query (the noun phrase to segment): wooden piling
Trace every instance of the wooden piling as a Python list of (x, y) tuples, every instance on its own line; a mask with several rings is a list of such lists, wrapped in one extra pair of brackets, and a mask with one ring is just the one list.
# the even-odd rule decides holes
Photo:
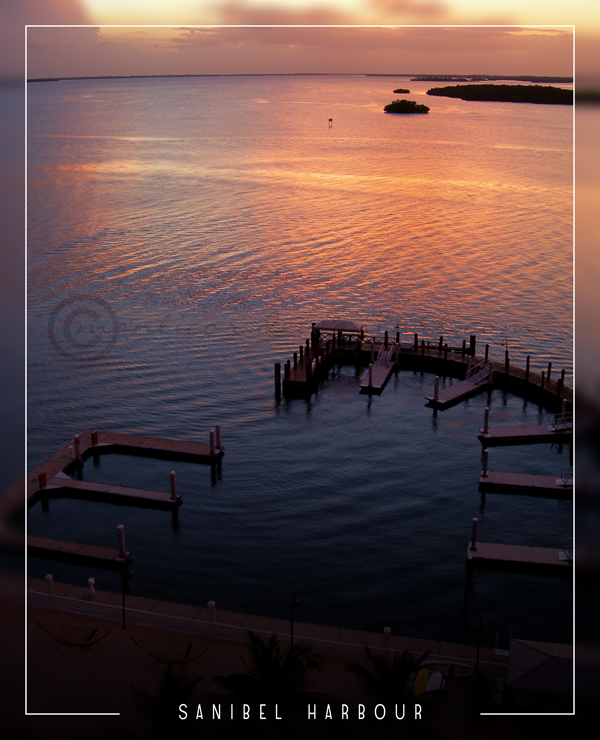
[(489, 359), (489, 344), (486, 344), (485, 349), (485, 361), (488, 361)]
[(293, 367), (295, 371), (297, 368), (298, 357), (296, 352), (294, 352), (293, 355)]
[(418, 339), (418, 333), (415, 333), (414, 336), (414, 350), (417, 351), (418, 351), (419, 344)]
[(462, 355), (464, 356), (466, 353), (466, 340), (463, 339), (462, 344)]
[(472, 521), (472, 531), (471, 544), (469, 549), (472, 551), (477, 551), (477, 530), (478, 518), (474, 517)]
[(280, 396), (281, 390), (281, 363), (274, 363), (275, 381), (275, 393)]
[(470, 335), (470, 346), (469, 353), (471, 356), (475, 356), (476, 352), (476, 335)]
[(551, 379), (551, 377), (552, 364), (550, 361), (548, 364), (547, 379), (549, 383)]

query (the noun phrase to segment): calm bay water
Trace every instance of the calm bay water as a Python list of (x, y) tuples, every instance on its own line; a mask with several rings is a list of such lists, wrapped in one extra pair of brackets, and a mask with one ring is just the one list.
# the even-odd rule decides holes
[[(134, 559), (132, 593), (202, 604), (213, 598), (220, 608), (285, 617), (292, 589), (302, 603), (298, 619), (379, 631), (388, 624), (397, 633), (470, 641), (480, 612), (492, 634), (540, 639), (571, 641), (571, 586), (560, 579), (489, 573), (476, 573), (466, 635), (461, 615), (471, 518), (478, 515), (481, 540), (559, 547), (572, 531), (570, 503), (477, 493), (482, 448), (476, 436), (488, 403), (495, 424), (545, 423), (547, 411), (499, 390), (435, 415), (422, 404), (434, 385), (431, 374), (398, 373), (380, 397), (370, 399), (357, 393), (362, 371), (339, 367), (310, 401), (274, 401), (273, 361), (285, 361), (307, 336), (311, 321), (327, 317), (354, 318), (373, 332), (396, 329), (457, 341), (474, 333), (499, 361), (507, 344), (515, 364), (531, 354), (534, 367), (572, 370), (572, 109), (568, 107), (466, 102), (425, 96), (426, 84), (395, 78), (300, 76), (78, 81), (28, 85), (29, 354), (28, 359), (29, 470), (79, 431), (94, 428), (208, 441), (208, 430), (221, 421), (226, 452), (220, 473), (211, 479), (210, 468), (114, 456), (85, 465), (84, 478), (168, 490), (168, 471), (175, 466), (184, 503), (175, 522), (168, 513), (65, 500), (29, 511), (29, 532), (112, 546), (117, 523), (124, 523)], [(570, 464), (568, 447), (534, 446), (490, 451), (491, 468), (551, 474)], [(399, 85), (432, 108), (429, 116), (392, 116), (381, 111)], [(30, 560), (29, 573), (83, 584), (90, 574), (85, 569)], [(119, 588), (114, 575), (96, 572), (98, 588)]]

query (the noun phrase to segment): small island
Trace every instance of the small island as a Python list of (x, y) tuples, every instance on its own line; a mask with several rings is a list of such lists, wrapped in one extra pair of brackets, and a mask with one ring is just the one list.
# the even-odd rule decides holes
[(396, 94), (406, 94), (410, 93), (410, 90), (409, 89), (399, 88), (392, 91)]
[(384, 107), (385, 112), (404, 114), (410, 114), (414, 113), (425, 114), (429, 112), (429, 107), (422, 104), (418, 104), (414, 101), (409, 101), (404, 99), (402, 100), (396, 100)]
[(522, 103), (573, 105), (573, 91), (568, 89), (536, 85), (509, 85), (479, 84), (477, 85), (459, 85), (440, 88), (433, 88), (427, 91), (427, 95), (445, 96), (470, 101), (516, 102)]

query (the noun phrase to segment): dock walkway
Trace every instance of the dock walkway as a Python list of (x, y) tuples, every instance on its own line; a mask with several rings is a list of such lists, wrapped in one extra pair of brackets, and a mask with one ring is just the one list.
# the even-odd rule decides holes
[[(169, 508), (181, 504), (181, 496), (169, 503), (167, 494), (160, 492), (75, 481), (69, 477), (68, 473), (76, 469), (78, 465), (94, 455), (115, 453), (146, 456), (156, 458), (214, 464), (224, 455), (223, 447), (215, 446), (212, 453), (211, 445), (192, 441), (177, 440), (110, 432), (93, 432), (86, 430), (78, 436), (79, 459), (77, 459), (73, 441), (69, 442), (27, 476), (27, 506), (29, 507), (39, 500), (43, 491), (49, 498), (58, 496), (59, 489), (63, 494), (85, 498), (86, 490), (90, 499), (103, 495), (103, 500), (115, 500), (149, 506), (155, 505), (161, 508)], [(40, 485), (45, 478), (47, 485)]]
[(125, 557), (121, 557), (118, 549), (109, 548), (28, 535), (27, 540), (27, 548), (29, 556), (102, 568), (120, 570), (131, 561), (130, 552), (125, 552)]
[(44, 489), (44, 495), (48, 498), (64, 497), (141, 506), (156, 508), (173, 509), (181, 505), (182, 501), (179, 493), (172, 499), (170, 492), (131, 488), (118, 485), (75, 480), (60, 472), (56, 477), (52, 478)]
[(479, 491), (516, 494), (559, 499), (573, 499), (573, 483), (572, 478), (564, 480), (560, 477), (541, 475), (535, 475), (487, 470), (487, 475), (480, 475), (479, 482)]
[(573, 565), (572, 556), (570, 557), (566, 554), (564, 549), (556, 548), (545, 548), (480, 542), (476, 542), (476, 550), (471, 550), (471, 542), (467, 554), (467, 562), (472, 567), (478, 567), (496, 570), (554, 575), (568, 577), (572, 575)]
[(480, 427), (478, 438), (485, 446), (511, 445), (541, 443), (552, 443), (556, 442), (563, 443), (571, 441), (573, 432), (572, 426), (557, 427), (537, 425), (539, 426), (489, 427), (487, 433)]

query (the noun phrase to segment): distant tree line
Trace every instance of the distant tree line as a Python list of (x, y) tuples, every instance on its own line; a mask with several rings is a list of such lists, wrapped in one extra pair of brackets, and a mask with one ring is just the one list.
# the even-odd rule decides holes
[(518, 102), (542, 104), (550, 104), (573, 105), (573, 91), (550, 86), (530, 85), (509, 85), (479, 84), (477, 85), (459, 85), (440, 88), (433, 88), (427, 91), (427, 95), (432, 95), (449, 97), (472, 101)]

